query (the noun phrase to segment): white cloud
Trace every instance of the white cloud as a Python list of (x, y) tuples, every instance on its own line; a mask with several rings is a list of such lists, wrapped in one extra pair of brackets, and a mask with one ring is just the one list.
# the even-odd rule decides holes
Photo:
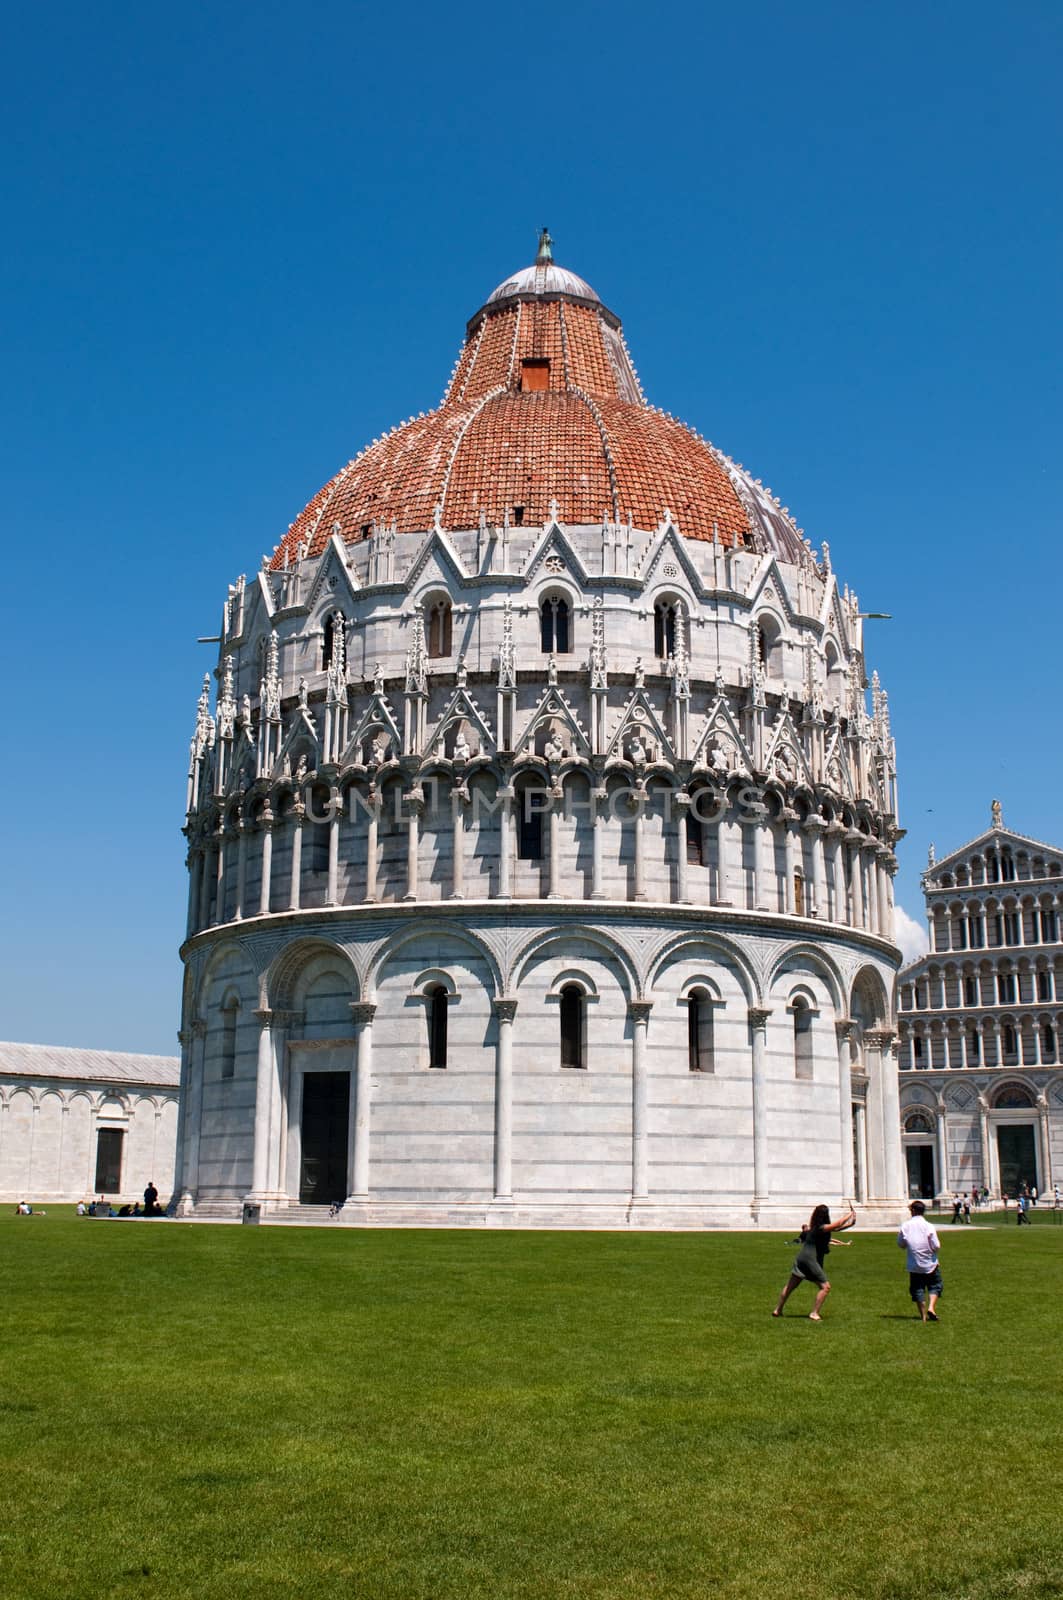
[(928, 935), (924, 921), (913, 918), (897, 903), (894, 908), (894, 938), (902, 953), (906, 965), (928, 951)]

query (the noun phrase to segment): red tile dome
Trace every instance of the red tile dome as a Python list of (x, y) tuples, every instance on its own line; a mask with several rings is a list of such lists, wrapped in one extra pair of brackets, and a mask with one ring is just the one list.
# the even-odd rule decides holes
[(303, 543), (313, 555), (336, 533), (347, 543), (370, 537), (375, 524), (394, 526), (399, 534), (428, 530), (437, 518), (446, 530), (472, 529), (480, 523), (543, 525), (555, 499), (561, 523), (596, 524), (606, 519), (652, 530), (668, 511), (689, 538), (773, 549), (794, 560), (801, 540), (789, 517), (729, 459), (681, 423), (646, 404), (617, 319), (584, 280), (554, 265), (544, 230), (536, 263), (502, 282), (468, 324), (466, 341), (441, 406), (373, 443), (326, 484), (291, 526), (272, 559), (276, 568)]

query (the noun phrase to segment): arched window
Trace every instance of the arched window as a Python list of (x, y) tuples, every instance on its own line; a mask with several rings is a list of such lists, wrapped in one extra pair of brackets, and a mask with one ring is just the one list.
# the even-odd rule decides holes
[(696, 988), (691, 990), (687, 998), (688, 1040), (688, 1066), (690, 1071), (714, 1072), (714, 1007), (711, 995), (703, 988)]
[(428, 656), (433, 659), (437, 659), (449, 656), (452, 652), (452, 609), (448, 599), (440, 597), (429, 604), (427, 615), (427, 644)]
[(1034, 1103), (1031, 1094), (1023, 1086), (1016, 1084), (1010, 1084), (1000, 1089), (994, 1097), (993, 1104), (996, 1109), (1009, 1109), (1032, 1108)]
[(905, 1131), (909, 1133), (916, 1133), (927, 1134), (933, 1132), (933, 1126), (929, 1115), (921, 1110), (908, 1113), (905, 1119)]
[(429, 1067), (435, 1069), (443, 1069), (447, 1068), (448, 1026), (448, 990), (441, 984), (432, 987), (428, 993), (427, 1017), (429, 1046)]
[(336, 612), (329, 615), (325, 621), (322, 638), (322, 649), (321, 666), (322, 670), (326, 670), (332, 665), (336, 652), (336, 645), (344, 626), (344, 619), (341, 613)]
[(660, 600), (654, 606), (654, 650), (657, 657), (668, 658), (676, 653), (677, 639), (684, 637), (682, 631), (685, 621), (685, 614), (681, 602), (674, 600)]
[(1056, 1049), (1055, 1030), (1051, 1023), (1043, 1024), (1042, 1040), (1044, 1057), (1051, 1060), (1055, 1058)]
[(541, 860), (543, 856), (543, 812), (545, 795), (543, 790), (530, 784), (517, 790), (518, 858), (526, 860)]
[(560, 1063), (563, 1068), (583, 1069), (585, 1065), (584, 1034), (585, 1010), (585, 995), (577, 984), (570, 983), (563, 986), (560, 992)]
[(783, 667), (782, 658), (782, 641), (780, 628), (775, 618), (769, 614), (765, 614), (757, 620), (756, 647), (760, 663), (766, 675), (776, 677), (782, 676)]
[(235, 1070), (239, 1001), (235, 995), (228, 995), (224, 1001), (221, 1009), (222, 1029), (220, 1076), (224, 1079), (234, 1078)]
[(1011, 1023), (1005, 1023), (1002, 1031), (1003, 1041), (1003, 1048), (1005, 1055), (1015, 1057), (1017, 1053), (1017, 1037), (1015, 1028)]
[(801, 871), (795, 871), (793, 884), (794, 898), (794, 914), (802, 917), (805, 913), (804, 879)]
[(685, 833), (686, 857), (688, 864), (702, 866), (706, 864), (704, 828), (702, 821), (691, 808), (687, 808), (685, 820)]
[(969, 1060), (973, 1063), (979, 1062), (981, 1058), (981, 1042), (980, 1035), (977, 1030), (973, 1030), (969, 1033), (968, 1040), (968, 1054)]
[(797, 995), (792, 1002), (794, 1067), (796, 1077), (802, 1079), (811, 1079), (813, 1075), (813, 1043), (812, 1028), (813, 1014), (808, 1002), (804, 997)]
[(568, 654), (572, 652), (571, 617), (569, 602), (562, 596), (550, 595), (543, 598), (540, 607), (540, 624), (541, 648), (544, 653)]
[(309, 816), (308, 838), (304, 836), (304, 853), (309, 855), (309, 872), (320, 874), (327, 873), (329, 866), (329, 847), (331, 798), (329, 790), (321, 786), (315, 786), (312, 792)]

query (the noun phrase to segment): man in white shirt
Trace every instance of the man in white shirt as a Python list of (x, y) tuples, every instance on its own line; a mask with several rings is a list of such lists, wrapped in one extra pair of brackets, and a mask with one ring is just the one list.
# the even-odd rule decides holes
[(916, 1304), (923, 1322), (938, 1322), (936, 1306), (943, 1292), (943, 1286), (938, 1257), (940, 1245), (936, 1232), (925, 1220), (925, 1204), (917, 1199), (910, 1204), (911, 1218), (901, 1226), (897, 1236), (897, 1245), (907, 1251), (906, 1263), (909, 1273), (909, 1290), (911, 1298)]

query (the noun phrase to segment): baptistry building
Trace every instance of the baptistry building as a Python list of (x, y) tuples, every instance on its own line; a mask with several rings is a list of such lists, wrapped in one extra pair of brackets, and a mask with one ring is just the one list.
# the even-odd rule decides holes
[(895, 1217), (904, 1197), (892, 989), (899, 958), (891, 930), (899, 809), (886, 693), (866, 668), (860, 603), (763, 482), (644, 396), (619, 320), (585, 280), (555, 264), (545, 232), (534, 263), (507, 278), (474, 310), (441, 403), (373, 441), (316, 493), (251, 579), (237, 578), (223, 600), (219, 661), (200, 698), (189, 764), (186, 827), (190, 887), (184, 982), (177, 1205), (187, 1215), (237, 1214), (246, 1202), (268, 1220), (311, 1218), (336, 1205), (341, 1222), (605, 1227), (792, 1226), (813, 1202), (855, 1198), (869, 1216)]

